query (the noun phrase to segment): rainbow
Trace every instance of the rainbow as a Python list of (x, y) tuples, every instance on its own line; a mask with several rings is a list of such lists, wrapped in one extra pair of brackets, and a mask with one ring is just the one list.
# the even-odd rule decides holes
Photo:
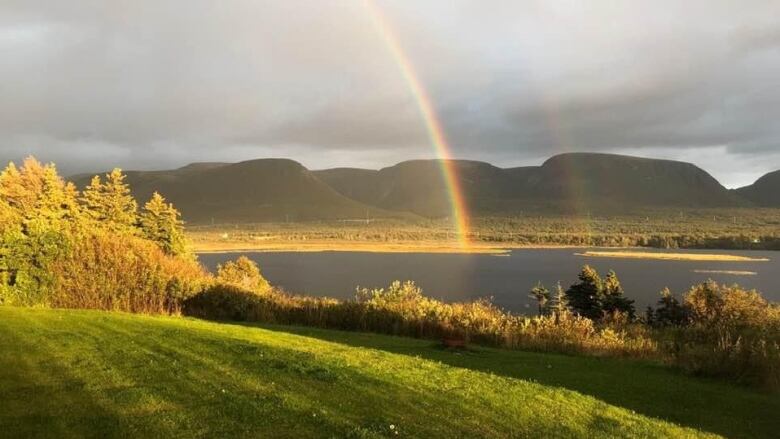
[(445, 133), (435, 111), (431, 100), (421, 82), (411, 61), (404, 51), (396, 35), (378, 5), (372, 0), (364, 0), (364, 4), (369, 13), (376, 28), (396, 62), (417, 104), (433, 147), (437, 156), (440, 160), (442, 177), (447, 190), (451, 206), (453, 223), (460, 246), (464, 248), (470, 247), (470, 227), (468, 210), (458, 178), (456, 165), (452, 158), (451, 149), (447, 141)]

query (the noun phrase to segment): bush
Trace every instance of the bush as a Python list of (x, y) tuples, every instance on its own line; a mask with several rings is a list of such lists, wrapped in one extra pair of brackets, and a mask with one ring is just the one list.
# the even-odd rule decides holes
[(257, 264), (245, 256), (241, 256), (235, 261), (229, 261), (224, 264), (217, 265), (217, 281), (225, 284), (232, 285), (242, 289), (253, 291), (262, 292), (267, 290), (271, 287), (267, 280), (263, 277)]
[(64, 308), (87, 308), (144, 313), (179, 313), (183, 301), (201, 290), (206, 282), (206, 274), (201, 266), (192, 260), (168, 256), (154, 243), (136, 237), (96, 232), (75, 244), (72, 250), (52, 263), (53, 289), (48, 305)]
[(755, 291), (747, 291), (735, 286), (726, 286), (710, 281), (693, 287), (683, 298), (683, 307), (687, 320), (675, 325), (667, 325), (658, 331), (657, 336), (673, 364), (694, 374), (718, 377), (728, 377), (734, 380), (773, 389), (780, 389), (780, 309), (775, 305), (769, 303)]
[(210, 286), (184, 302), (184, 313), (187, 315), (216, 320), (250, 321), (255, 320), (268, 322), (269, 318), (263, 318), (257, 314), (261, 301), (258, 293), (235, 285), (216, 282)]

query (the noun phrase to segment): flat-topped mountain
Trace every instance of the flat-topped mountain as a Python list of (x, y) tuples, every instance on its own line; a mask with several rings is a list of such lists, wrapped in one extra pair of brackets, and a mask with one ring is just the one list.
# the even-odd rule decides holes
[[(389, 212), (383, 212), (342, 195), (316, 177), (298, 162), (286, 159), (261, 159), (232, 164), (195, 164), (169, 171), (127, 171), (127, 180), (138, 200), (147, 200), (155, 190), (161, 193), (178, 207), (187, 221), (196, 223), (215, 222), (293, 221), (323, 219), (364, 218), (368, 210), (375, 215), (388, 216), (405, 216)], [(85, 187), (89, 182), (89, 177), (81, 176), (74, 181), (80, 187)]]
[[(756, 205), (780, 206), (777, 197), (780, 174), (770, 174), (747, 188), (731, 192), (705, 171), (690, 163), (608, 154), (568, 153), (552, 157), (540, 166), (500, 168), (484, 162), (461, 160), (412, 160), (379, 170), (344, 168), (310, 171), (295, 161), (284, 159), (260, 159), (233, 164), (219, 163), (196, 163), (171, 171), (128, 172), (128, 180), (139, 199), (146, 199), (155, 191), (159, 191), (178, 206), (187, 221), (199, 223), (207, 222), (293, 221), (362, 218), (368, 213), (375, 217), (444, 217), (451, 214), (450, 191), (442, 176), (442, 166), (451, 168), (470, 211), (476, 215), (509, 215), (525, 210), (577, 213), (599, 209), (616, 213), (629, 213), (635, 208), (692, 207), (732, 207)], [(80, 187), (85, 187), (90, 178), (84, 175), (73, 178)]]
[[(444, 163), (440, 160), (414, 160), (400, 163), (377, 171), (344, 168), (314, 172), (317, 176), (341, 193), (364, 203), (390, 210), (405, 211), (429, 217), (436, 217), (449, 215), (451, 211), (450, 200), (450, 188), (446, 187), (442, 174), (442, 167)], [(506, 174), (504, 170), (484, 162), (456, 160), (447, 163), (454, 168), (461, 189), (467, 199), (473, 202), (493, 202), (506, 195), (501, 187), (505, 185)]]
[[(677, 206), (705, 207), (738, 206), (746, 203), (726, 189), (705, 171), (689, 163), (607, 154), (571, 153), (554, 156), (540, 166), (501, 169), (487, 163), (457, 160), (451, 163), (470, 208), (477, 213), (494, 214), (509, 213), (527, 208), (566, 210), (586, 207), (616, 209), (641, 206), (654, 207)], [(404, 210), (427, 216), (440, 216), (449, 213), (448, 193), (441, 175), (442, 162), (438, 160), (418, 160), (406, 162), (377, 171), (358, 169), (340, 169), (317, 171), (316, 175), (339, 192), (362, 202), (393, 210)]]
[(528, 182), (528, 190), (534, 197), (581, 203), (588, 205), (617, 207), (624, 206), (667, 206), (718, 207), (744, 205), (744, 201), (736, 197), (707, 172), (690, 163), (610, 154), (569, 153), (555, 156), (546, 161)]
[(749, 200), (758, 206), (767, 207), (780, 207), (780, 170), (766, 174), (758, 179), (754, 184), (735, 190), (738, 195)]

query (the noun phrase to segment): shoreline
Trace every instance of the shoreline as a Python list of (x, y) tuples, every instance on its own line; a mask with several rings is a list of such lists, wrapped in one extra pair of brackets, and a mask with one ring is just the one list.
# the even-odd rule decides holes
[(605, 247), (545, 244), (531, 245), (512, 244), (502, 245), (492, 245), (488, 243), (477, 243), (465, 248), (457, 242), (343, 242), (329, 242), (325, 241), (311, 242), (300, 241), (290, 242), (265, 242), (259, 243), (206, 241), (192, 243), (192, 251), (197, 254), (260, 253), (287, 252), (294, 253), (339, 252), (394, 253), (470, 254), (507, 255), (513, 250), (572, 249), (572, 250), (597, 249), (596, 251), (587, 251), (574, 254), (586, 258), (612, 258), (646, 260), (670, 260), (698, 262), (767, 262), (768, 258), (754, 258), (727, 254), (728, 250), (705, 249), (715, 253), (689, 253), (690, 250), (706, 250), (704, 249), (669, 249), (638, 247)]
[(537, 245), (520, 245), (516, 244), (500, 245), (493, 245), (485, 243), (477, 243), (465, 248), (456, 242), (328, 242), (304, 242), (299, 241), (288, 243), (271, 243), (265, 242), (261, 244), (204, 242), (193, 244), (193, 252), (201, 254), (209, 254), (253, 252), (351, 252), (388, 253), (430, 253), (453, 254), (491, 254), (496, 255), (507, 254), (514, 249), (568, 249), (601, 248), (592, 246), (550, 245), (541, 244)]
[(397, 243), (307, 243), (297, 242), (288, 244), (284, 243), (276, 244), (253, 245), (244, 243), (228, 244), (217, 244), (211, 243), (197, 244), (193, 245), (193, 252), (200, 254), (215, 254), (249, 252), (255, 253), (278, 252), (304, 253), (325, 252), (358, 252), (381, 253), (429, 253), (452, 254), (507, 254), (512, 248), (489, 246), (475, 246), (464, 248), (457, 243), (421, 244)]
[(583, 253), (575, 253), (575, 255), (583, 257), (623, 259), (650, 260), (680, 261), (699, 262), (768, 262), (769, 258), (753, 258), (749, 257), (718, 253), (691, 253), (669, 252), (625, 251), (587, 251)]

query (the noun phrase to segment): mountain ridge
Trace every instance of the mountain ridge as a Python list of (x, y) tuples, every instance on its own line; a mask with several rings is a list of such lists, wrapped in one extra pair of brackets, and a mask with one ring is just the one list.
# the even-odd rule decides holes
[[(126, 171), (127, 181), (138, 201), (148, 200), (154, 192), (159, 192), (178, 207), (186, 221), (196, 223), (219, 222), (286, 221), (296, 221), (325, 219), (364, 218), (367, 210), (376, 215), (403, 218), (412, 215), (395, 212), (385, 212), (343, 196), (317, 178), (301, 164), (293, 160), (276, 158), (251, 160), (236, 163), (194, 167), (189, 165), (170, 171)], [(74, 181), (78, 187), (83, 188), (89, 183), (89, 178), (83, 175)]]
[[(206, 162), (190, 164), (170, 171), (127, 171), (128, 181), (139, 200), (145, 200), (155, 191), (160, 192), (180, 208), (186, 220), (193, 223), (214, 222), (291, 221), (363, 218), (367, 214), (377, 217), (407, 218), (424, 217), (433, 218), (451, 216), (451, 191), (442, 177), (442, 159), (410, 160), (376, 170), (351, 167), (310, 170), (294, 160), (279, 158), (266, 158), (233, 163)], [(751, 186), (730, 191), (703, 169), (686, 162), (601, 153), (566, 153), (553, 156), (538, 166), (501, 168), (486, 162), (470, 160), (450, 160), (446, 165), (452, 169), (463, 198), (473, 215), (494, 216), (517, 214), (528, 209), (564, 213), (581, 213), (584, 209), (623, 213), (636, 208), (689, 207), (713, 208), (761, 206), (780, 207), (780, 199), (774, 204), (754, 194)], [(780, 186), (780, 170), (776, 176), (760, 183), (764, 193), (773, 193), (771, 188)], [(72, 178), (82, 189), (90, 180), (86, 173)]]
[(745, 198), (762, 207), (780, 207), (780, 169), (766, 174), (757, 179), (753, 184), (733, 190), (735, 193)]

